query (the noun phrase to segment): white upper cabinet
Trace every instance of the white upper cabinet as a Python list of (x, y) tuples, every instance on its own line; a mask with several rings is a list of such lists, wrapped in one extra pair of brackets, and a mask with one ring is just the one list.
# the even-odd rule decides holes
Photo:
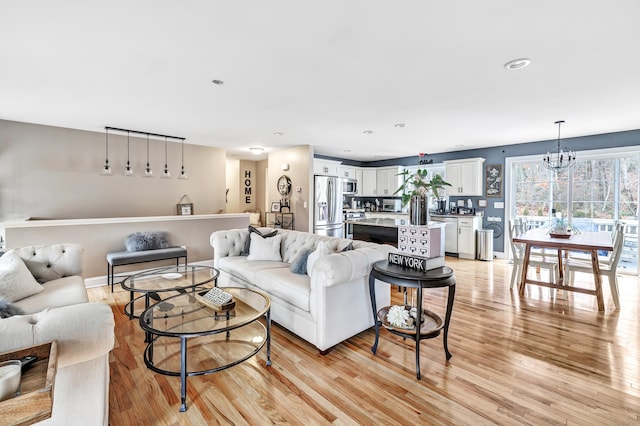
[(352, 166), (338, 166), (338, 177), (352, 179), (357, 179), (356, 172), (356, 167)]
[(338, 169), (340, 166), (340, 162), (336, 161), (320, 159), (314, 159), (314, 175), (322, 175), (335, 176), (339, 176)]
[(446, 188), (448, 196), (483, 196), (483, 168), (484, 158), (469, 158), (471, 159), (445, 161), (445, 180), (452, 185)]
[(377, 173), (375, 168), (362, 168), (362, 179), (358, 183), (358, 195), (363, 196), (376, 196)]
[[(397, 176), (401, 171), (400, 167), (394, 166), (396, 167), (386, 167), (377, 169), (376, 187), (376, 196), (393, 196), (394, 192), (402, 185), (402, 176)], [(402, 194), (396, 194), (396, 196), (400, 196)]]

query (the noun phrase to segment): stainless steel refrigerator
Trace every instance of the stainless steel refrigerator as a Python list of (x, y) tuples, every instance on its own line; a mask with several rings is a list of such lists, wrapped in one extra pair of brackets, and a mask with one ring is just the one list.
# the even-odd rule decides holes
[(343, 237), (342, 186), (341, 178), (329, 176), (315, 176), (314, 205), (314, 234), (339, 237)]

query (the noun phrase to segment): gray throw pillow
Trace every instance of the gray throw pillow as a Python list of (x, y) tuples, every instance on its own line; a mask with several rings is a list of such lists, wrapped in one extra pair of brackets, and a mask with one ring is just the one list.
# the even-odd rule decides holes
[(168, 232), (138, 232), (128, 235), (125, 241), (126, 250), (130, 252), (149, 250), (158, 249), (162, 249), (170, 247), (168, 240)]
[(302, 275), (307, 275), (307, 263), (309, 255), (315, 250), (311, 248), (308, 249), (303, 249), (296, 258), (295, 258), (290, 267), (291, 272)]
[(0, 319), (4, 319), (16, 315), (21, 315), (25, 313), (20, 308), (16, 306), (12, 303), (7, 300), (0, 298)]

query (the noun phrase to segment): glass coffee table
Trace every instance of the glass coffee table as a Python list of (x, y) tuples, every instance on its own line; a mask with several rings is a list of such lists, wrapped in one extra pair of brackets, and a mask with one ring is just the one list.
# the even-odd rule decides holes
[[(217, 311), (198, 301), (195, 294), (205, 294), (209, 289), (199, 289), (167, 298), (145, 309), (139, 317), (140, 327), (147, 333), (149, 338), (144, 353), (144, 362), (149, 369), (161, 374), (180, 377), (181, 391), (181, 412), (186, 411), (187, 377), (210, 374), (236, 365), (254, 356), (266, 345), (266, 365), (270, 367), (270, 300), (267, 294), (261, 292), (239, 287), (224, 287), (223, 290), (231, 294), (236, 305), (229, 311)], [(264, 325), (260, 320), (265, 317)]]
[[(189, 290), (194, 291), (199, 287), (203, 287), (212, 282), (208, 287), (215, 286), (219, 271), (213, 267), (189, 264), (181, 266), (169, 266), (152, 269), (128, 276), (122, 283), (122, 288), (130, 292), (130, 300), (124, 308), (125, 314), (131, 318), (138, 318), (140, 312), (149, 307), (152, 302), (162, 302), (163, 293), (172, 292), (184, 293)], [(135, 309), (136, 302), (144, 298), (144, 308)], [(136, 298), (135, 293), (141, 293)]]

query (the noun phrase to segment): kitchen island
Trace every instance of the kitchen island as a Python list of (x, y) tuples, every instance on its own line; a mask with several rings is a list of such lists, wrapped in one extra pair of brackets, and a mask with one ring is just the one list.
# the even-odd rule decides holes
[[(348, 220), (344, 223), (349, 223), (353, 225), (353, 239), (383, 244), (387, 244), (398, 247), (398, 226), (402, 226), (409, 225), (408, 216), (407, 219), (377, 218)], [(429, 222), (429, 225), (437, 225), (437, 222)]]

